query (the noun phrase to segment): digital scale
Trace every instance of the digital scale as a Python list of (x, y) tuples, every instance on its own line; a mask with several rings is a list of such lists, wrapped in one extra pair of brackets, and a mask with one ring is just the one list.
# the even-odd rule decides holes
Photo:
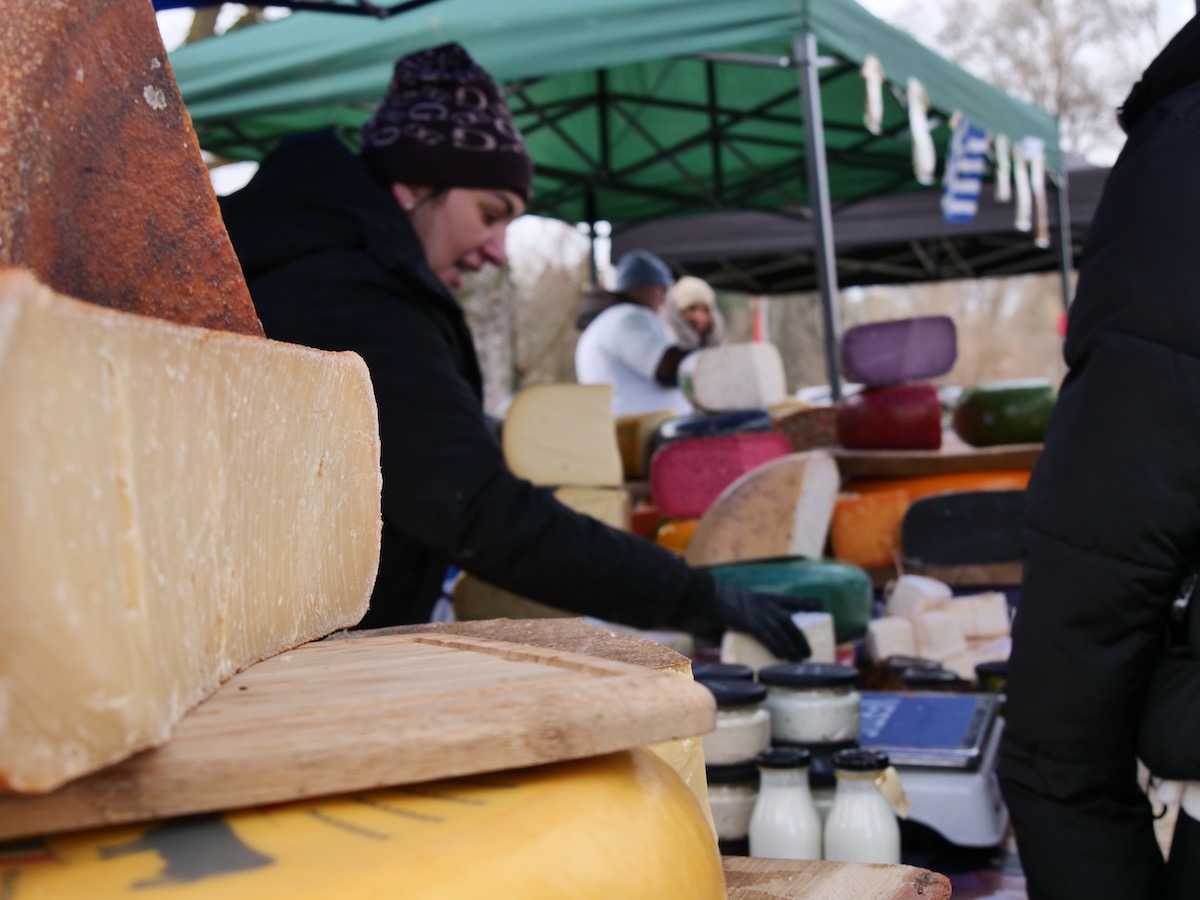
[(908, 692), (862, 692), (859, 745), (883, 751), (896, 768), (912, 805), (908, 819), (927, 826), (955, 845), (970, 847), (992, 847), (1001, 843), (1008, 827), (1008, 813), (1001, 796), (995, 767), (1003, 721), (998, 715), (999, 699), (996, 694), (963, 694)]

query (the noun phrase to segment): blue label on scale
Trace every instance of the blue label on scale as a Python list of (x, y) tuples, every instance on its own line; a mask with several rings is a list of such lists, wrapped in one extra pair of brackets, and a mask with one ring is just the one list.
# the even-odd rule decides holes
[(963, 694), (877, 693), (863, 692), (861, 707), (860, 744), (883, 748), (892, 747), (943, 749), (949, 750), (970, 748), (978, 745), (982, 731), (989, 717), (988, 708), (981, 704), (982, 696)]

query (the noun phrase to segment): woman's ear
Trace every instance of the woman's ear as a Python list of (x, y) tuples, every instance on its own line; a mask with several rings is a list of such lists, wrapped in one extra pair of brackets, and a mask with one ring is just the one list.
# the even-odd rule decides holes
[(398, 182), (393, 182), (391, 187), (394, 198), (399, 206), (406, 212), (411, 212), (432, 193), (430, 188), (423, 186), (416, 186)]

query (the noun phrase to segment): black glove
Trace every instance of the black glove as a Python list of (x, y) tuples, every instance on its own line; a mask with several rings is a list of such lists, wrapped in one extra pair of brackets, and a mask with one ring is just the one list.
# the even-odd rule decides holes
[(784, 660), (801, 660), (811, 656), (811, 649), (805, 636), (791, 619), (793, 613), (801, 611), (822, 611), (824, 606), (820, 599), (764, 594), (717, 585), (713, 600), (695, 605), (684, 613), (682, 627), (697, 634), (706, 635), (728, 629), (746, 632), (757, 639), (774, 655)]

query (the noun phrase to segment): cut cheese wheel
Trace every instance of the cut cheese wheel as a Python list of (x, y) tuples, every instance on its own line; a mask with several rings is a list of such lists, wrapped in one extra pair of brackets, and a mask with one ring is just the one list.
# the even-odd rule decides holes
[(649, 470), (649, 462), (659, 427), (664, 422), (677, 416), (673, 411), (660, 411), (616, 417), (615, 426), (617, 442), (625, 479), (630, 480), (644, 478)]
[(863, 494), (844, 494), (837, 497), (830, 528), (830, 546), (833, 557), (866, 568), (882, 568), (894, 566), (900, 555), (900, 531), (904, 515), (910, 504), (907, 494), (902, 489)]
[(357, 621), (365, 614), (378, 564), (381, 528), (379, 446), (375, 401), (366, 367), (358, 356), (183, 326), (74, 301), (40, 286), (28, 272), (0, 271), (0, 414), (8, 431), (0, 456), (0, 785), (22, 792), (40, 792), (166, 740), (177, 719), (241, 667)]
[(0, 264), (25, 267), (55, 290), (93, 303), (188, 324), (261, 336), (263, 332), (224, 226), (191, 121), (179, 93), (150, 3), (103, 3), (25, 4), (7, 11), (0, 47), (6, 75), (0, 114)]
[(941, 494), (924, 497), (913, 502), (905, 513), (901, 529), (901, 540), (905, 558), (921, 565), (964, 565), (1016, 561), (1021, 558), (1021, 538), (1024, 522), (1024, 491), (984, 491)]
[(826, 406), (793, 410), (780, 415), (772, 411), (772, 429), (787, 438), (793, 451), (800, 452), (816, 448), (834, 446), (838, 444), (837, 428), (837, 408), (832, 406)]
[(743, 342), (701, 349), (686, 356), (679, 369), (679, 386), (695, 407), (712, 412), (757, 409), (780, 403), (787, 399), (785, 370), (779, 351), (773, 344), (766, 342)]
[(870, 450), (936, 450), (942, 446), (942, 409), (936, 387), (928, 383), (914, 383), (868, 389), (845, 397), (837, 405), (837, 430), (839, 443), (847, 449)]
[(727, 895), (716, 840), (699, 804), (670, 767), (651, 752), (635, 750), (571, 762), (211, 815), (172, 819), (143, 825), (71, 833), (23, 843), (18, 853), (0, 853), (0, 883), (17, 886), (18, 896), (111, 898), (220, 896), (224, 898), (348, 898), (416, 897), (431, 900), (508, 895), (537, 900), (553, 898), (648, 900), (679, 897), (721, 900)]
[(628, 493), (620, 488), (561, 487), (554, 492), (554, 496), (564, 505), (578, 512), (598, 520), (615, 529), (629, 531), (631, 527), (631, 501)]
[(525, 388), (516, 395), (503, 423), (502, 446), (506, 462), (515, 475), (542, 486), (620, 487), (624, 479), (612, 411), (612, 385), (544, 384)]
[(783, 436), (770, 432), (762, 432), (687, 439), (673, 442), (661, 448), (654, 454), (650, 468), (650, 492), (657, 507), (669, 518), (696, 518), (702, 515), (722, 491), (735, 480), (763, 463), (790, 454), (790, 446)]
[(839, 483), (838, 467), (829, 453), (818, 450), (797, 454), (791, 454), (766, 462), (729, 485), (702, 515), (687, 552), (687, 561), (699, 565), (788, 557), (820, 558), (823, 554)]
[(874, 593), (870, 577), (862, 568), (838, 561), (791, 558), (712, 566), (707, 569), (718, 584), (769, 594), (819, 599), (833, 618), (836, 641), (843, 642), (854, 640), (865, 632), (870, 615)]
[(947, 316), (938, 315), (897, 319), (866, 323), (847, 329), (839, 342), (839, 359), (841, 370), (848, 380), (872, 386), (879, 386), (934, 378), (951, 370), (956, 360), (957, 351), (956, 328), (953, 320)]
[(950, 602), (952, 595), (950, 586), (935, 578), (913, 574), (904, 574), (898, 578), (888, 593), (886, 600), (886, 613), (890, 616), (912, 617), (920, 613), (941, 608)]

